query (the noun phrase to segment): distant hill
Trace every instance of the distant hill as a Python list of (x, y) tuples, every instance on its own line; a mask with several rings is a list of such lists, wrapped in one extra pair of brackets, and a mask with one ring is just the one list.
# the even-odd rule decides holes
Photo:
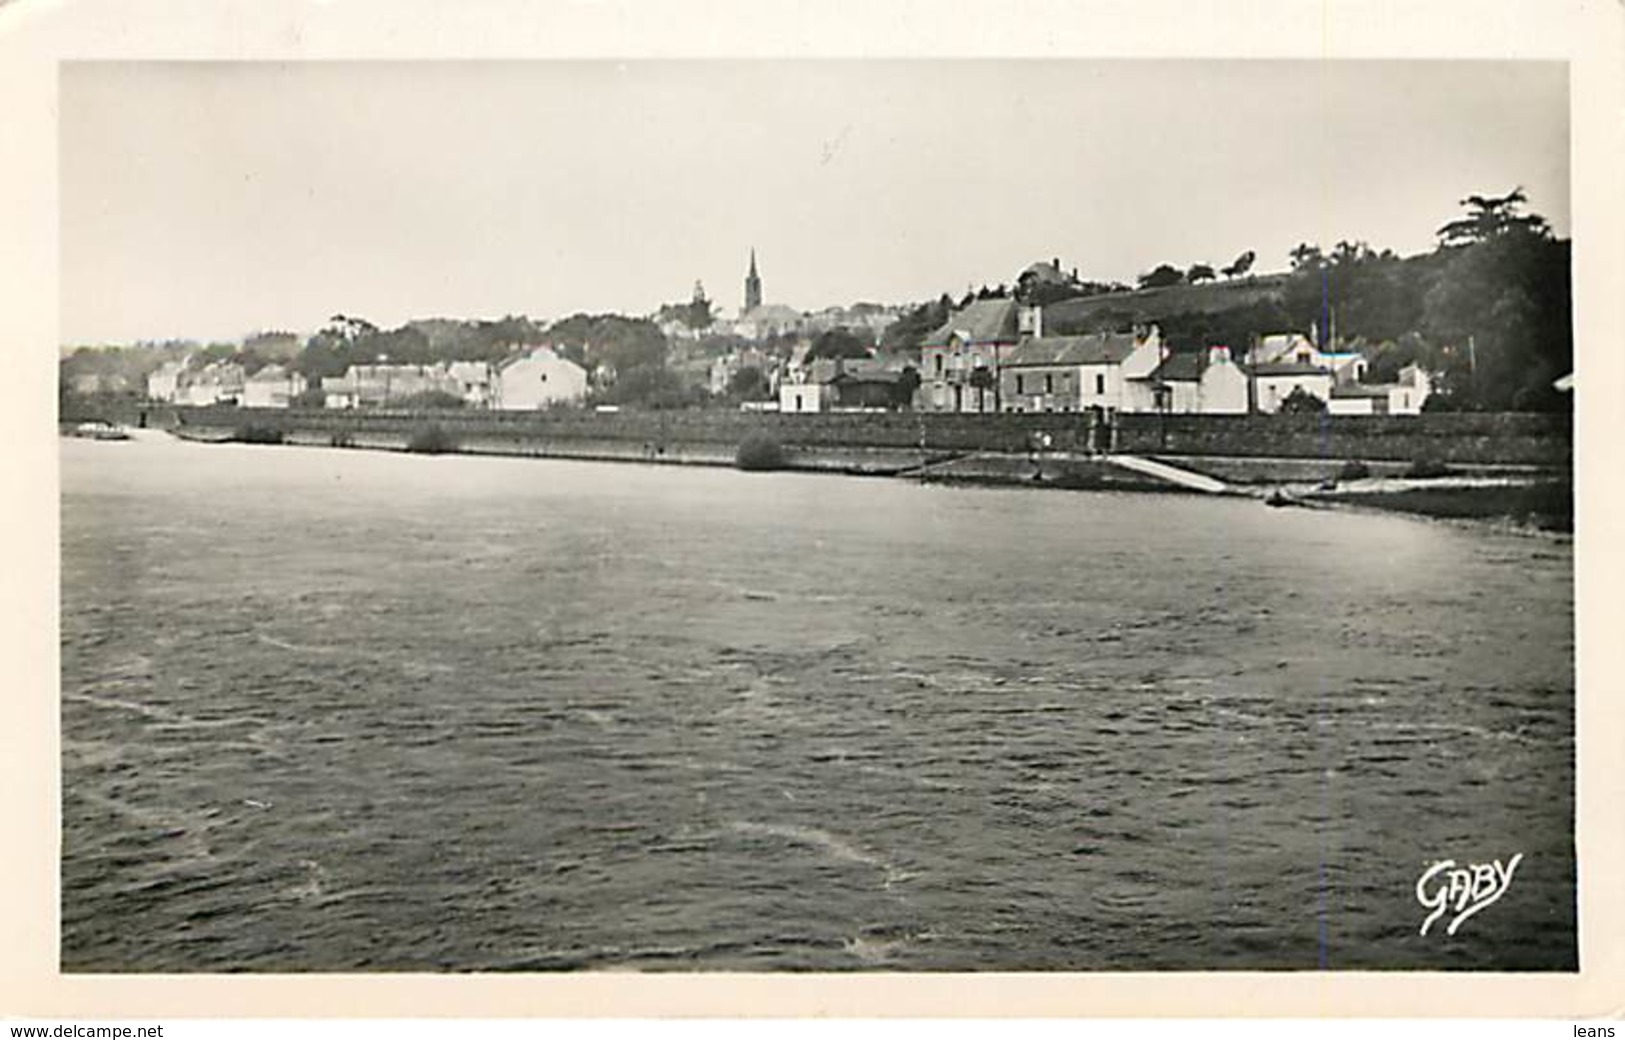
[(1159, 322), (1181, 315), (1212, 314), (1263, 305), (1280, 304), (1291, 275), (1278, 273), (1191, 285), (1181, 285), (1068, 299), (1048, 306), (1044, 311), (1044, 334), (1069, 335), (1122, 330), (1132, 325)]

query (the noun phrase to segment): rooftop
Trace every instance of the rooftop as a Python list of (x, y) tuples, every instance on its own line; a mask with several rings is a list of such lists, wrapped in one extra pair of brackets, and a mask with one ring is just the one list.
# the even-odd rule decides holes
[(1309, 363), (1289, 361), (1285, 362), (1271, 362), (1252, 365), (1249, 370), (1255, 377), (1277, 377), (1329, 375), (1329, 371), (1325, 368)]
[(956, 333), (970, 343), (1013, 343), (1018, 339), (1017, 306), (1014, 300), (1009, 298), (994, 298), (974, 301), (964, 308), (952, 314), (946, 322), (923, 340), (923, 346), (946, 346)]
[(1117, 364), (1129, 357), (1137, 347), (1138, 342), (1132, 333), (1103, 333), (1089, 336), (1064, 336), (1036, 338), (1024, 341), (1000, 364), (1004, 367), (1105, 364)]

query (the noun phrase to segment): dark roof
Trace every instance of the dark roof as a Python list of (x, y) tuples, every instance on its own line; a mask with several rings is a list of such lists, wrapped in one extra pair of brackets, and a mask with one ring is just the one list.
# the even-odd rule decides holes
[(1199, 381), (1204, 365), (1205, 353), (1180, 353), (1167, 356), (1148, 377), (1151, 381), (1164, 382), (1194, 382)]
[(1255, 377), (1276, 377), (1318, 375), (1329, 375), (1329, 371), (1322, 367), (1307, 363), (1292, 361), (1294, 362), (1272, 362), (1252, 365), (1249, 370)]
[(953, 314), (943, 325), (926, 337), (922, 346), (946, 346), (955, 332), (962, 333), (970, 343), (1002, 343), (1015, 342), (1018, 337), (1016, 301), (1009, 298), (994, 298), (974, 301), (963, 309)]
[(1378, 386), (1358, 384), (1345, 384), (1332, 387), (1331, 396), (1338, 398), (1382, 398), (1387, 397), (1391, 389), (1396, 389), (1398, 385), (1392, 386)]
[(901, 378), (903, 373), (899, 371), (870, 369), (857, 371), (841, 371), (826, 381), (832, 383), (897, 383)]
[(1001, 363), (1001, 367), (1046, 366), (1120, 363), (1132, 354), (1138, 343), (1132, 333), (1102, 333), (1090, 336), (1044, 337), (1024, 341)]

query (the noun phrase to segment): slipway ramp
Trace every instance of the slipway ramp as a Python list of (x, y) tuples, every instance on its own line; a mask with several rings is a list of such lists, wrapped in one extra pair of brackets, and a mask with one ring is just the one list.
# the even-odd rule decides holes
[(1192, 490), (1206, 493), (1221, 494), (1230, 493), (1232, 489), (1222, 482), (1212, 477), (1135, 455), (1116, 454), (1102, 457), (1103, 461)]

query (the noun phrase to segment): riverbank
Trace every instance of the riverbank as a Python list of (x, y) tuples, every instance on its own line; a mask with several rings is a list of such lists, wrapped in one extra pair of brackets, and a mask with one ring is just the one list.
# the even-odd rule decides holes
[[(1346, 460), (1153, 456), (1169, 469), (1224, 479), (1226, 493), (1306, 507), (1392, 513), (1512, 529), (1567, 534), (1573, 530), (1573, 487), (1567, 475), (1549, 468), (1520, 465), (1459, 466), (1430, 470), (1431, 476), (1406, 476), (1417, 469), (1415, 463), (1362, 463), (1353, 471)], [(781, 447), (774, 469), (855, 476), (902, 478), (927, 483), (1149, 493), (1193, 493), (1189, 487), (1123, 465), (1112, 457), (1069, 453), (959, 452), (850, 446), (839, 448)], [(552, 439), (479, 436), (456, 438), (432, 438), (432, 453), (716, 467), (736, 467), (739, 449), (729, 444), (636, 444), (618, 440)], [(258, 443), (400, 452), (426, 451), (412, 436), (394, 431), (360, 430), (343, 437), (295, 429), (271, 436), (213, 427), (183, 426), (169, 432), (183, 439), (205, 443)]]

